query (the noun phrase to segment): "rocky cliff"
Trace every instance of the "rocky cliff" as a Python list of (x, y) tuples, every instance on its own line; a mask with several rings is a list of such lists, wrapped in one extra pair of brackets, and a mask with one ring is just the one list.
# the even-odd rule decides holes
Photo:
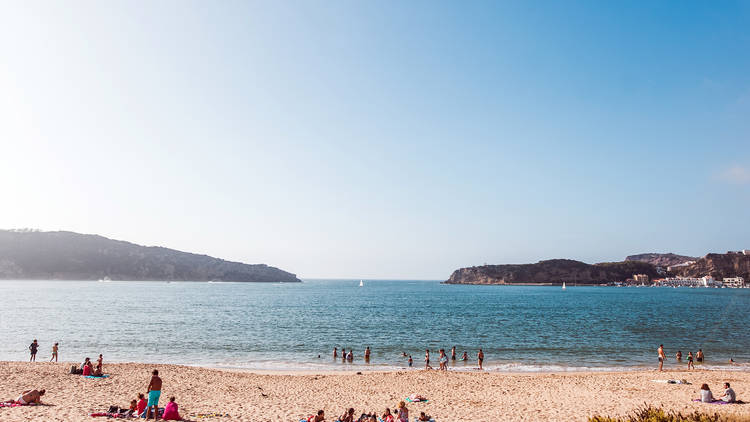
[(701, 258), (697, 259), (695, 263), (685, 267), (679, 267), (674, 269), (673, 274), (688, 277), (701, 277), (709, 275), (718, 280), (729, 277), (743, 277), (746, 281), (750, 279), (750, 255), (745, 255), (736, 253), (722, 254), (711, 253)]
[(300, 282), (295, 275), (263, 264), (250, 265), (159, 247), (147, 247), (94, 235), (87, 235), (70, 232), (26, 232), (0, 230), (0, 279), (48, 279), (71, 280), (95, 280), (107, 277), (114, 280), (208, 281), (213, 280), (249, 282)]
[(652, 278), (657, 276), (655, 266), (645, 262), (636, 261), (590, 264), (574, 260), (560, 259), (553, 259), (530, 264), (490, 265), (457, 269), (445, 283), (450, 284), (512, 284), (527, 283), (550, 284), (572, 283), (583, 284), (597, 284), (615, 281), (623, 281), (631, 277), (635, 274), (645, 274)]
[(680, 264), (689, 261), (694, 261), (698, 259), (697, 257), (693, 257), (678, 255), (671, 253), (645, 253), (643, 254), (633, 255), (626, 257), (625, 261), (637, 261), (646, 262), (656, 266), (666, 268), (670, 266)]

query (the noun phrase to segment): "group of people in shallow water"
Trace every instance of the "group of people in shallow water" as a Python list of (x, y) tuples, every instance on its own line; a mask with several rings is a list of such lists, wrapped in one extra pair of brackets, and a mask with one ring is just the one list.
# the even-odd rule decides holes
[[(341, 357), (342, 362), (352, 362), (354, 358), (353, 349), (349, 349), (347, 353), (345, 348), (341, 348), (340, 354), (337, 347), (334, 347), (332, 355), (334, 360)], [(445, 350), (441, 348), (439, 351), (439, 356), (438, 360), (439, 364), (439, 370), (448, 370), (448, 356)], [(430, 364), (431, 361), (429, 349), (425, 349), (424, 361), (426, 370), (434, 369)], [(484, 354), (481, 348), (477, 351), (477, 360), (480, 371), (483, 369)], [(371, 351), (369, 346), (367, 346), (364, 352), (364, 360), (367, 364), (370, 362)], [(408, 367), (413, 367), (413, 358), (405, 352), (402, 352), (402, 357), (407, 358)], [(450, 360), (454, 362), (457, 360), (456, 347), (452, 346), (450, 353)], [(468, 352), (464, 351), (460, 360), (465, 362), (469, 360)]]
[[(695, 369), (694, 362), (703, 363), (705, 356), (702, 350), (703, 349), (699, 349), (694, 356), (692, 352), (688, 352), (687, 359), (687, 370)], [(659, 367), (659, 371), (663, 371), (663, 362), (667, 359), (663, 344), (660, 344), (657, 350)], [(677, 362), (680, 363), (682, 362), (683, 356), (682, 352), (678, 350), (675, 356)], [(735, 362), (730, 358), (730, 364)]]
[[(384, 422), (409, 422), (409, 411), (404, 401), (401, 401), (396, 409), (392, 412), (390, 408), (386, 408), (384, 412), (380, 415), (380, 419)], [(362, 413), (356, 420), (354, 415), (355, 411), (354, 408), (348, 408), (340, 417), (334, 420), (341, 422), (379, 422), (378, 416), (378, 412)], [(307, 417), (303, 422), (324, 422), (326, 417), (324, 410), (320, 410), (315, 414)], [(422, 411), (419, 417), (415, 420), (420, 421), (428, 422), (433, 419)]]

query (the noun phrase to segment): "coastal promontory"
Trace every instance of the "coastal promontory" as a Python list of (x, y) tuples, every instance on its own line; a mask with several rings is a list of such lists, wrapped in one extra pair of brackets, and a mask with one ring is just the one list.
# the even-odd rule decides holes
[(48, 232), (32, 231), (0, 230), (0, 279), (24, 280), (28, 279), (63, 280), (94, 280), (103, 279), (137, 281), (209, 281), (260, 282), (300, 282), (296, 275), (264, 264), (247, 264), (228, 261), (208, 256), (178, 251), (162, 247), (144, 246), (99, 236), (62, 231)]
[(503, 285), (522, 284), (560, 284), (564, 282), (582, 284), (598, 284), (605, 283), (615, 280), (624, 280), (631, 277), (635, 274), (645, 274), (652, 278), (658, 275), (655, 266), (646, 262), (632, 261), (590, 264), (574, 260), (564, 259), (552, 259), (529, 264), (486, 265), (457, 269), (444, 284), (499, 284)]

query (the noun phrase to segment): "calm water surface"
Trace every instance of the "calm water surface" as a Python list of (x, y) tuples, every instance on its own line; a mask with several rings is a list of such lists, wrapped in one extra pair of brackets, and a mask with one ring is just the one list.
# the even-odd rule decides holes
[[(458, 369), (471, 370), (478, 347), (484, 348), (487, 369), (515, 371), (597, 369), (655, 367), (658, 343), (663, 343), (670, 358), (666, 367), (674, 366), (674, 352), (703, 349), (707, 357), (706, 366), (726, 366), (730, 357), (742, 364), (733, 368), (750, 369), (746, 362), (750, 361), (750, 289), (704, 289), (569, 287), (566, 292), (557, 287), (442, 285), (434, 281), (366, 281), (361, 289), (358, 280), (315, 280), (292, 284), (219, 283), (0, 281), (4, 294), (0, 304), (0, 360), (25, 360), (30, 341), (36, 337), (41, 345), (37, 360), (49, 359), (52, 343), (59, 341), (61, 360), (77, 361), (103, 353), (106, 360), (172, 363), (255, 369), (388, 369), (406, 366), (401, 351), (413, 355), (415, 367), (422, 367), (424, 350), (456, 347), (459, 355), (466, 349), (472, 358), (470, 364), (456, 363)], [(355, 349), (355, 363), (348, 364), (330, 359), (333, 347)], [(367, 345), (372, 349), (371, 364), (362, 363), (362, 352)]]

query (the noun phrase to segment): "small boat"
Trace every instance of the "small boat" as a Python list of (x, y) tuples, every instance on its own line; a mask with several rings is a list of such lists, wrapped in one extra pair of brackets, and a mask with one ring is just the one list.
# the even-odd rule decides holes
[(360, 280), (359, 285), (359, 287), (363, 287), (363, 280)]
[(562, 285), (562, 290), (566, 290), (566, 284), (564, 281)]

